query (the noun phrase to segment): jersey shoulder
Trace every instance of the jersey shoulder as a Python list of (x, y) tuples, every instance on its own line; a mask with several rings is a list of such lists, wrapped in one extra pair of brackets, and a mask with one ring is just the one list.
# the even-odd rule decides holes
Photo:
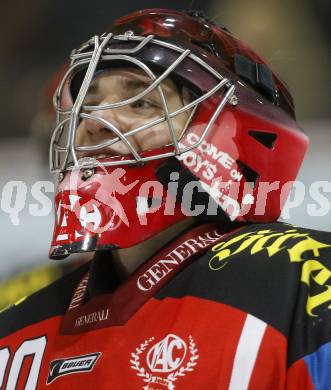
[(87, 273), (89, 268), (89, 264), (85, 264), (66, 275), (60, 278), (48, 286), (27, 297), (22, 298), (13, 305), (3, 310), (0, 314), (0, 339), (5, 337), (28, 326), (32, 325), (55, 316), (63, 315), (68, 307), (73, 292), (83, 275)]
[[(328, 290), (328, 280), (322, 277), (328, 274), (331, 278), (331, 233), (301, 228), (281, 223), (270, 223), (268, 224), (249, 224), (227, 235), (204, 255), (181, 272), (166, 286), (157, 294), (157, 298), (162, 299), (170, 297), (179, 298), (189, 296), (211, 301), (221, 304), (229, 305), (259, 318), (271, 325), (286, 335), (290, 333), (291, 321), (298, 300), (302, 308), (302, 317), (312, 318), (319, 313), (325, 316), (327, 306), (331, 304), (331, 297), (328, 303), (321, 299), (315, 300), (309, 298), (317, 292), (321, 294)], [(328, 309), (327, 316), (331, 313)]]
[(261, 261), (271, 260), (277, 267), (282, 267), (282, 265), (297, 264), (303, 265), (307, 261), (311, 259), (322, 261), (331, 254), (331, 233), (304, 228), (282, 223), (271, 223), (267, 224), (250, 224), (227, 235), (223, 240), (212, 247), (205, 257), (208, 261), (208, 266), (211, 271), (222, 270), (229, 262), (243, 260), (245, 266), (257, 263), (261, 268)]

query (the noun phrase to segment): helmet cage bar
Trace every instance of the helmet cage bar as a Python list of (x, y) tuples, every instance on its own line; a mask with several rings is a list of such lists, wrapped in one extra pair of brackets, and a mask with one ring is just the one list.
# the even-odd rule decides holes
[[(106, 109), (117, 108), (131, 103), (136, 101), (140, 99), (149, 93), (154, 89), (161, 84), (161, 83), (190, 53), (190, 51), (188, 50), (182, 53), (178, 59), (174, 62), (170, 68), (169, 68), (157, 78), (147, 65), (136, 59), (129, 56), (123, 55), (102, 56), (101, 61), (122, 60), (131, 62), (138, 66), (142, 69), (149, 75), (152, 80), (154, 80), (152, 84), (139, 94), (131, 98), (120, 102), (95, 106), (82, 106), (82, 109), (86, 111), (92, 111)], [(63, 114), (70, 112), (72, 110), (61, 110), (56, 104), (56, 109)], [(78, 64), (80, 65), (89, 63), (89, 61), (83, 61)]]
[[(224, 79), (212, 89), (205, 94), (186, 105), (175, 111), (169, 114), (170, 118), (171, 118), (193, 108), (190, 116), (182, 132), (184, 134), (188, 126), (189, 122), (192, 118), (198, 106), (198, 104), (205, 100), (214, 94), (219, 89), (227, 83), (228, 81)], [(129, 131), (125, 134), (127, 137), (133, 135), (150, 127), (157, 125), (161, 123), (165, 120), (165, 117), (161, 117), (148, 123)], [(104, 147), (110, 146), (119, 141), (119, 138), (115, 138), (104, 143), (99, 145), (89, 146), (76, 147), (76, 151), (90, 151), (97, 150)], [(55, 132), (59, 131), (64, 124), (69, 121), (69, 117), (60, 122), (57, 126), (54, 131)], [(55, 144), (54, 149), (64, 153), (66, 149)], [(230, 98), (232, 94), (234, 87), (231, 87)], [(82, 113), (81, 116), (83, 119), (87, 114)], [(91, 116), (87, 117), (90, 118)]]
[(71, 111), (69, 126), (69, 131), (67, 145), (67, 151), (63, 162), (61, 168), (62, 172), (64, 170), (67, 164), (70, 153), (73, 158), (75, 166), (79, 166), (77, 156), (75, 150), (75, 140), (78, 120), (82, 105), (95, 73), (97, 66), (103, 50), (106, 45), (113, 35), (114, 34), (109, 33), (105, 38), (101, 44), (99, 44), (99, 40), (97, 36), (94, 37), (94, 51), (92, 55), (90, 63), (87, 69), (85, 77)]
[[(135, 48), (129, 49), (116, 49), (106, 48), (103, 52), (110, 54), (114, 53), (119, 54), (123, 53), (124, 54), (134, 54), (138, 52), (154, 38), (154, 36), (150, 35), (146, 37), (135, 36), (133, 35), (127, 34), (125, 35), (119, 35), (112, 37), (115, 39), (128, 41), (128, 40), (132, 41), (136, 40), (141, 41)], [(81, 53), (93, 43), (94, 43), (93, 38), (91, 38), (90, 41), (77, 50), (74, 51), (71, 55), (72, 63), (77, 59), (85, 58), (89, 58), (94, 52), (87, 52)], [(100, 37), (100, 41), (102, 41), (107, 37), (102, 34)]]
[[(120, 140), (125, 139), (131, 135), (135, 134), (148, 128), (156, 125), (164, 121), (166, 117), (162, 117), (155, 120), (128, 132), (124, 136), (121, 132), (117, 138), (112, 139), (104, 143), (92, 146), (76, 147), (76, 151), (94, 151), (112, 145)], [(235, 88), (232, 85), (218, 106), (204, 130), (202, 135), (198, 141), (190, 146), (183, 148), (179, 148), (179, 154), (181, 154), (197, 147), (202, 143), (208, 131), (225, 105), (233, 95)], [(214, 92), (229, 81), (224, 80), (216, 86), (210, 91), (194, 101), (172, 113), (168, 114), (171, 118), (193, 107), (194, 106), (190, 116), (187, 121), (185, 126), (182, 131), (182, 135), (184, 134), (200, 102), (204, 100), (209, 96), (215, 93)], [(135, 164), (139, 161), (146, 162), (161, 158), (170, 157), (176, 154), (173, 152), (140, 158), (139, 160), (135, 159), (106, 162), (101, 163), (105, 166)], [(58, 124), (53, 134), (51, 142), (54, 146), (51, 150), (56, 152), (56, 166), (59, 166), (58, 152), (63, 153), (67, 149), (56, 145), (55, 140), (56, 135), (61, 129), (65, 123), (69, 121), (68, 117)], [(115, 128), (111, 123), (101, 118), (87, 114), (81, 113), (79, 117), (84, 118), (95, 119), (96, 121), (100, 121), (108, 127)], [(84, 161), (78, 165), (85, 168), (95, 167), (97, 163), (91, 165), (91, 162)], [(54, 169), (51, 171), (55, 173), (61, 171), (61, 169)], [(70, 170), (74, 168), (72, 165), (66, 168)]]
[[(110, 60), (126, 60), (134, 63), (144, 70), (152, 80), (157, 80), (155, 82), (139, 94), (132, 98), (121, 102), (108, 105), (94, 106), (83, 106), (83, 109), (93, 110), (113, 108), (129, 104), (140, 99), (156, 87), (158, 90), (164, 111), (170, 134), (177, 153), (179, 149), (178, 143), (172, 121), (169, 115), (169, 111), (163, 91), (160, 84), (167, 75), (168, 71), (165, 72), (157, 79), (153, 72), (144, 64), (140, 61), (127, 56), (113, 56), (108, 58)], [(121, 132), (111, 123), (100, 118), (90, 115), (86, 115), (81, 113), (79, 118), (89, 118), (105, 125), (109, 129), (113, 131), (126, 145), (134, 156), (138, 163), (141, 159), (139, 155), (132, 146), (130, 142), (123, 136), (121, 136)], [(185, 51), (173, 64), (170, 71), (178, 65), (191, 51)], [(100, 149), (100, 148), (108, 145), (100, 144), (96, 145), (96, 149)], [(85, 150), (91, 150), (91, 147), (85, 147)], [(76, 146), (75, 151), (79, 150)]]
[[(235, 86), (210, 66), (191, 52), (170, 43), (157, 40), (151, 35), (144, 37), (136, 36), (129, 34), (114, 36), (110, 33), (99, 37), (95, 36), (78, 50), (73, 51), (71, 57), (72, 61), (69, 69), (64, 76), (54, 96), (53, 101), (57, 115), (57, 122), (52, 136), (50, 148), (50, 168), (53, 173), (62, 172), (76, 168), (96, 167), (99, 162), (91, 158), (92, 161), (78, 160), (77, 152), (91, 152), (108, 147), (121, 140), (130, 152), (133, 158), (101, 162), (105, 166), (135, 164), (178, 155), (197, 147), (202, 143), (207, 133), (226, 104), (234, 94)], [(145, 90), (130, 98), (119, 102), (97, 106), (83, 105), (85, 98), (98, 66), (101, 61), (110, 61), (114, 60), (128, 61), (143, 70), (153, 82)], [(161, 82), (173, 72), (187, 57), (212, 74), (218, 81), (211, 89), (194, 100), (173, 112), (169, 112), (166, 99), (162, 89)], [(139, 100), (154, 89), (158, 90), (164, 114), (165, 115), (124, 133), (112, 123), (100, 117), (85, 112), (90, 111), (112, 109), (130, 104)], [(166, 121), (174, 150), (143, 157), (135, 149), (127, 138), (144, 130)], [(222, 87), (227, 88), (209, 121), (206, 125), (199, 140), (194, 144), (184, 148), (179, 146), (178, 142), (185, 133), (199, 104), (219, 91)], [(149, 43), (162, 46), (179, 54), (178, 58), (161, 74), (157, 77), (148, 65), (129, 55), (137, 53)], [(84, 146), (77, 146), (75, 141), (78, 124), (80, 119), (90, 119), (102, 124), (116, 136), (105, 142), (96, 145)], [(65, 85), (80, 67), (87, 65), (87, 69), (79, 91), (71, 109), (62, 109), (60, 102)], [(183, 113), (191, 109), (189, 117), (184, 126), (178, 139), (173, 125), (172, 118)], [(114, 49), (105, 46), (114, 42), (122, 42), (127, 40), (139, 42), (134, 48), (122, 49)], [(61, 137), (65, 134), (67, 138), (65, 147), (60, 145)], [(92, 45), (94, 45), (94, 51), (82, 52)]]

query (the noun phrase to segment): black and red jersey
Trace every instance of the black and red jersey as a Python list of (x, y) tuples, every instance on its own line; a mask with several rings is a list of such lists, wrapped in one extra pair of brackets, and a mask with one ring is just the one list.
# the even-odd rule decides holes
[(108, 253), (94, 259), (91, 265), (86, 265), (26, 299), (0, 315), (0, 389), (9, 389), (229, 389), (233, 390), (250, 389), (331, 389), (331, 234), (299, 228), (283, 223), (247, 225), (227, 234), (212, 226), (201, 226), (183, 235), (148, 261), (124, 282), (119, 285)]

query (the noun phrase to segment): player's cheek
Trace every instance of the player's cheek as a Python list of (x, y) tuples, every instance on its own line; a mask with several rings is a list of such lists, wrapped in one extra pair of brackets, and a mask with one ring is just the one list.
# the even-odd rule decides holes
[(76, 133), (75, 141), (77, 146), (84, 146), (85, 138), (84, 134), (87, 133), (84, 130), (84, 122), (82, 121), (77, 128)]
[(187, 121), (189, 116), (188, 113), (185, 112), (181, 114), (174, 117), (173, 120), (173, 124), (176, 131), (176, 137), (178, 140), (181, 136), (185, 125)]
[(162, 147), (170, 143), (171, 142), (171, 138), (169, 130), (167, 125), (165, 124), (161, 124), (145, 131), (140, 134), (140, 145), (142, 145), (143, 150), (146, 150), (154, 148)]

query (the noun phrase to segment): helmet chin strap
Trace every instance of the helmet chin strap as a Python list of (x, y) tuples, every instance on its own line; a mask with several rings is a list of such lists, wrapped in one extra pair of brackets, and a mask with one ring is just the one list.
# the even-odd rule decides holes
[[(193, 218), (200, 222), (214, 222), (226, 225), (230, 223), (234, 226), (238, 224), (230, 220), (229, 216), (211, 197), (203, 188), (198, 178), (186, 167), (181, 164), (176, 157), (171, 157), (166, 160), (166, 162), (159, 166), (156, 171), (156, 177), (166, 188), (171, 181), (171, 174), (174, 172), (178, 173), (178, 188), (176, 194), (176, 201), (183, 206), (185, 206), (185, 202), (183, 202), (183, 194), (185, 186), (189, 183), (195, 181), (197, 190), (193, 191), (191, 207), (185, 211), (188, 213), (197, 206), (203, 206), (203, 211)], [(216, 210), (214, 211), (212, 216), (208, 214), (208, 209)]]

